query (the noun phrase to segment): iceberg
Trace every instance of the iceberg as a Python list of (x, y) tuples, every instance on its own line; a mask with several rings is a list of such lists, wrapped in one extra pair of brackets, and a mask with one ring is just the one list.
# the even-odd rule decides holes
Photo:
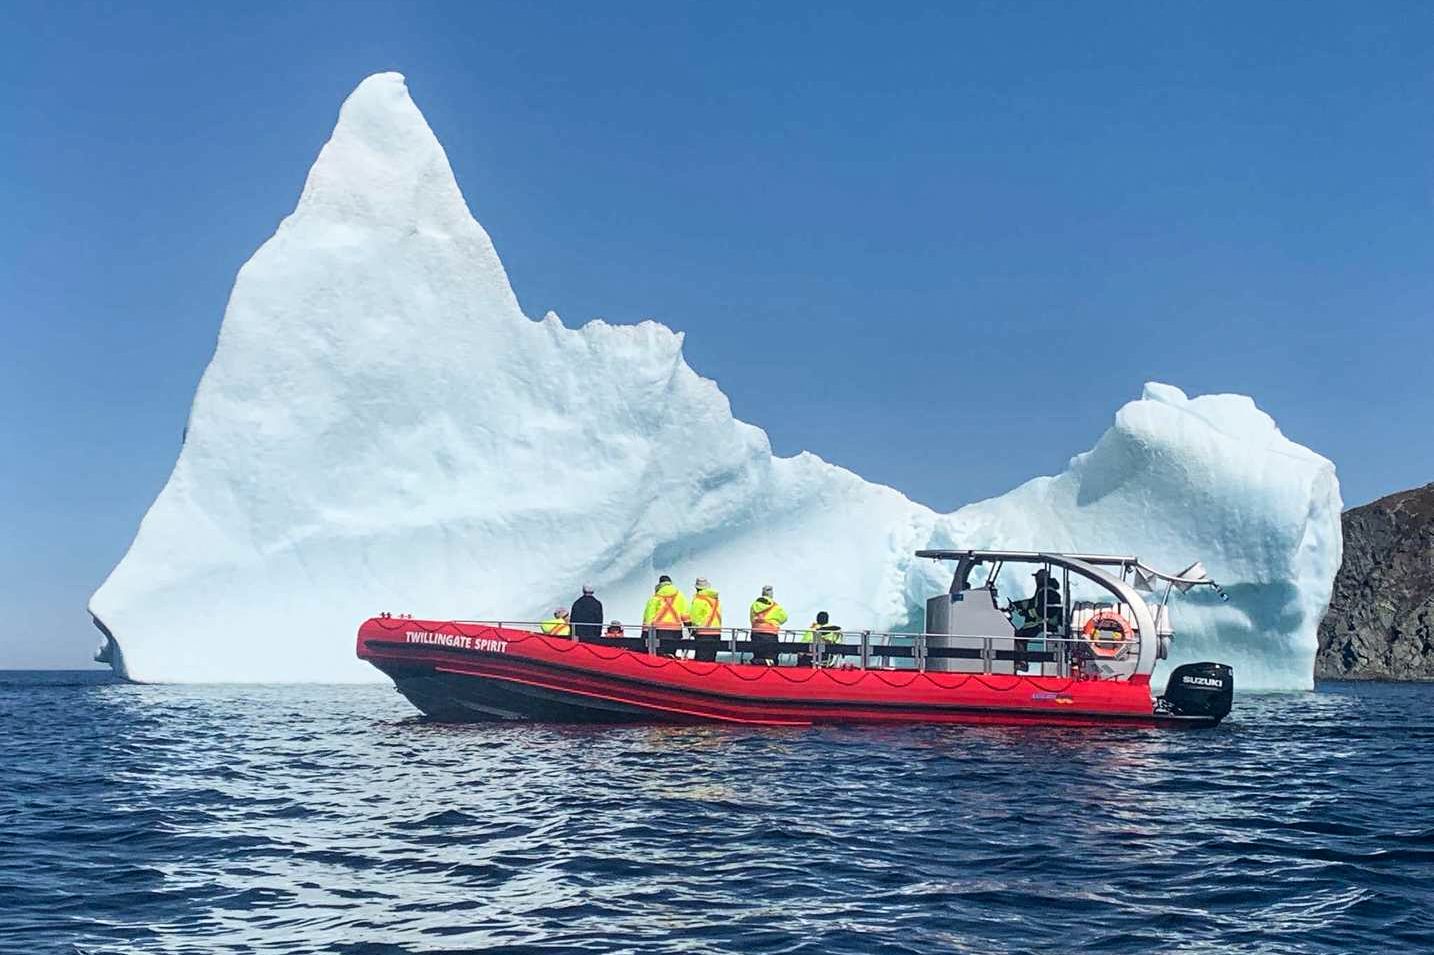
[[(383, 610), (432, 618), (534, 620), (593, 582), (612, 617), (634, 622), (658, 572), (712, 578), (734, 615), (768, 582), (799, 622), (821, 608), (849, 626), (919, 627), (925, 598), (948, 587), (949, 569), (912, 556), (921, 547), (1000, 547), (1133, 553), (1173, 570), (1200, 558), (1233, 597), (1227, 605), (1188, 597), (1176, 610), (1175, 663), (1203, 657), (1231, 662), (1243, 687), (1310, 687), (1317, 630), (1340, 559), (1340, 493), (1332, 464), (1284, 437), (1248, 397), (1195, 396), (1158, 383), (1118, 411), (1113, 427), (1059, 476), (1037, 478), (1002, 496), (942, 515), (809, 453), (775, 457), (764, 431), (735, 419), (723, 393), (684, 362), (681, 335), (659, 324), (565, 326), (554, 313), (533, 321), (521, 309), (489, 236), (469, 211), (441, 146), (395, 72), (365, 78), (346, 101), (291, 213), (238, 273), (213, 356), (197, 389), (178, 461), (123, 558), (90, 600), (90, 612), (106, 637), (100, 656), (132, 680), (214, 682), (368, 681), (379, 677), (353, 655), (357, 623)], [(704, 454), (673, 453), (700, 438)]]

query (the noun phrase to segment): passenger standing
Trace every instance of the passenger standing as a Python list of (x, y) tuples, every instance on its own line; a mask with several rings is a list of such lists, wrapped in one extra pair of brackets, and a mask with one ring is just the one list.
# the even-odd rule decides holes
[(690, 608), (690, 618), (697, 646), (694, 659), (704, 662), (715, 662), (721, 640), (722, 616), (719, 594), (705, 577), (697, 577), (695, 583), (695, 589)]
[(594, 595), (594, 588), (589, 584), (582, 587), (582, 596), (572, 604), (570, 619), (576, 638), (580, 641), (595, 639), (601, 635), (604, 617), (603, 605)]
[(788, 620), (788, 614), (774, 599), (772, 585), (764, 585), (761, 594), (752, 604), (750, 610), (751, 635), (753, 647), (752, 662), (773, 666), (778, 662), (778, 635), (782, 624)]
[(564, 637), (571, 637), (572, 633), (568, 611), (563, 608), (556, 608), (549, 617), (539, 623), (542, 634)]
[(676, 642), (683, 638), (683, 625), (689, 618), (689, 608), (687, 600), (673, 584), (669, 576), (663, 574), (659, 579), (654, 594), (648, 601), (644, 611), (643, 625), (646, 631), (655, 635), (658, 645), (658, 654), (665, 656), (676, 656)]

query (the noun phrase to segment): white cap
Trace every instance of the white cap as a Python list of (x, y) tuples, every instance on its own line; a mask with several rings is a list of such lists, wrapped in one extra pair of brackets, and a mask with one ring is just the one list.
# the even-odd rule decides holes
[(705, 589), (710, 587), (710, 583), (706, 577), (696, 577), (695, 586), (698, 589)]
[(774, 591), (772, 585), (768, 584), (762, 587), (762, 596), (771, 597)]
[(594, 593), (594, 587), (590, 584), (584, 584), (582, 587), (582, 593), (586, 595), (590, 595)]

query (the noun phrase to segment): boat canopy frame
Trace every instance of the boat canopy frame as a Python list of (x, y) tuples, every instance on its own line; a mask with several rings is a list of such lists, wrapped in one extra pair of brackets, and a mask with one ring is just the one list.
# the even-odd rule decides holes
[(958, 562), (949, 593), (954, 595), (967, 588), (971, 571), (979, 565), (990, 565), (984, 587), (993, 586), (1005, 564), (1037, 564), (1061, 569), (1065, 575), (1062, 590), (1064, 620), (1071, 620), (1069, 576), (1071, 572), (1096, 584), (1119, 599), (1133, 613), (1137, 652), (1133, 673), (1152, 674), (1159, 657), (1159, 643), (1155, 610), (1140, 593), (1140, 588), (1154, 593), (1156, 582), (1167, 585), (1155, 606), (1164, 608), (1173, 590), (1184, 592), (1198, 586), (1210, 586), (1225, 600), (1225, 595), (1198, 562), (1176, 574), (1161, 571), (1143, 563), (1135, 555), (1077, 554), (1041, 551), (959, 549), (929, 549), (916, 551), (915, 557)]
[(1229, 600), (1222, 588), (1211, 578), (1201, 562), (1197, 561), (1178, 573), (1165, 572), (1150, 566), (1134, 556), (1079, 554), (1033, 551), (927, 549), (916, 551), (914, 556), (938, 560), (969, 560), (971, 566), (989, 561), (1024, 563), (1034, 563), (1048, 560), (1058, 564), (1064, 560), (1073, 560), (1099, 567), (1118, 567), (1120, 579), (1134, 578), (1139, 585), (1153, 592), (1155, 583), (1165, 583), (1167, 587), (1161, 603), (1166, 601), (1172, 588), (1185, 592), (1196, 587), (1210, 586), (1223, 600)]

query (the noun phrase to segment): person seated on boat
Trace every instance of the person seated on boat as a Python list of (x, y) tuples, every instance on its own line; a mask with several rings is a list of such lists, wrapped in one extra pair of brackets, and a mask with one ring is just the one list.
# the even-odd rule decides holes
[(1015, 614), (1019, 613), (1022, 622), (1015, 630), (1016, 672), (1026, 672), (1029, 668), (1028, 652), (1030, 639), (1039, 637), (1043, 633), (1059, 633), (1063, 625), (1064, 609), (1059, 585), (1046, 568), (1042, 568), (1035, 572), (1035, 589), (1031, 597), (1010, 603), (1009, 608), (1012, 612), (1012, 622), (1015, 623)]
[(603, 605), (594, 595), (594, 589), (591, 584), (585, 584), (582, 589), (582, 595), (573, 603), (569, 617), (575, 637), (580, 641), (593, 639), (599, 636), (602, 630), (604, 615)]
[(705, 577), (696, 577), (693, 597), (690, 604), (690, 619), (694, 638), (697, 644), (693, 659), (703, 662), (715, 662), (721, 640), (722, 616), (719, 594)]
[(788, 613), (774, 600), (774, 588), (770, 584), (764, 586), (760, 595), (752, 604), (750, 610), (750, 620), (751, 638), (753, 646), (752, 663), (773, 666), (778, 663), (778, 635), (782, 624), (788, 620)]
[(684, 635), (683, 625), (689, 620), (689, 605), (687, 599), (675, 586), (668, 575), (660, 575), (653, 596), (648, 600), (644, 612), (643, 625), (646, 632), (652, 635), (657, 642), (659, 656), (676, 656), (677, 648), (676, 642), (682, 640)]
[(621, 639), (625, 637), (625, 631), (620, 621), (616, 620), (612, 620), (607, 626), (604, 636), (611, 639)]
[[(799, 642), (811, 644), (818, 638), (830, 644), (840, 642), (842, 637), (842, 630), (840, 626), (830, 622), (829, 615), (827, 611), (821, 611), (816, 615), (816, 619), (802, 635), (798, 637)], [(814, 654), (799, 654), (797, 660), (798, 666), (811, 666), (814, 659)], [(827, 657), (823, 658), (829, 662), (833, 659)]]
[(567, 637), (572, 637), (572, 629), (569, 619), (569, 612), (562, 607), (553, 609), (552, 615), (540, 623), (541, 633), (548, 635)]

